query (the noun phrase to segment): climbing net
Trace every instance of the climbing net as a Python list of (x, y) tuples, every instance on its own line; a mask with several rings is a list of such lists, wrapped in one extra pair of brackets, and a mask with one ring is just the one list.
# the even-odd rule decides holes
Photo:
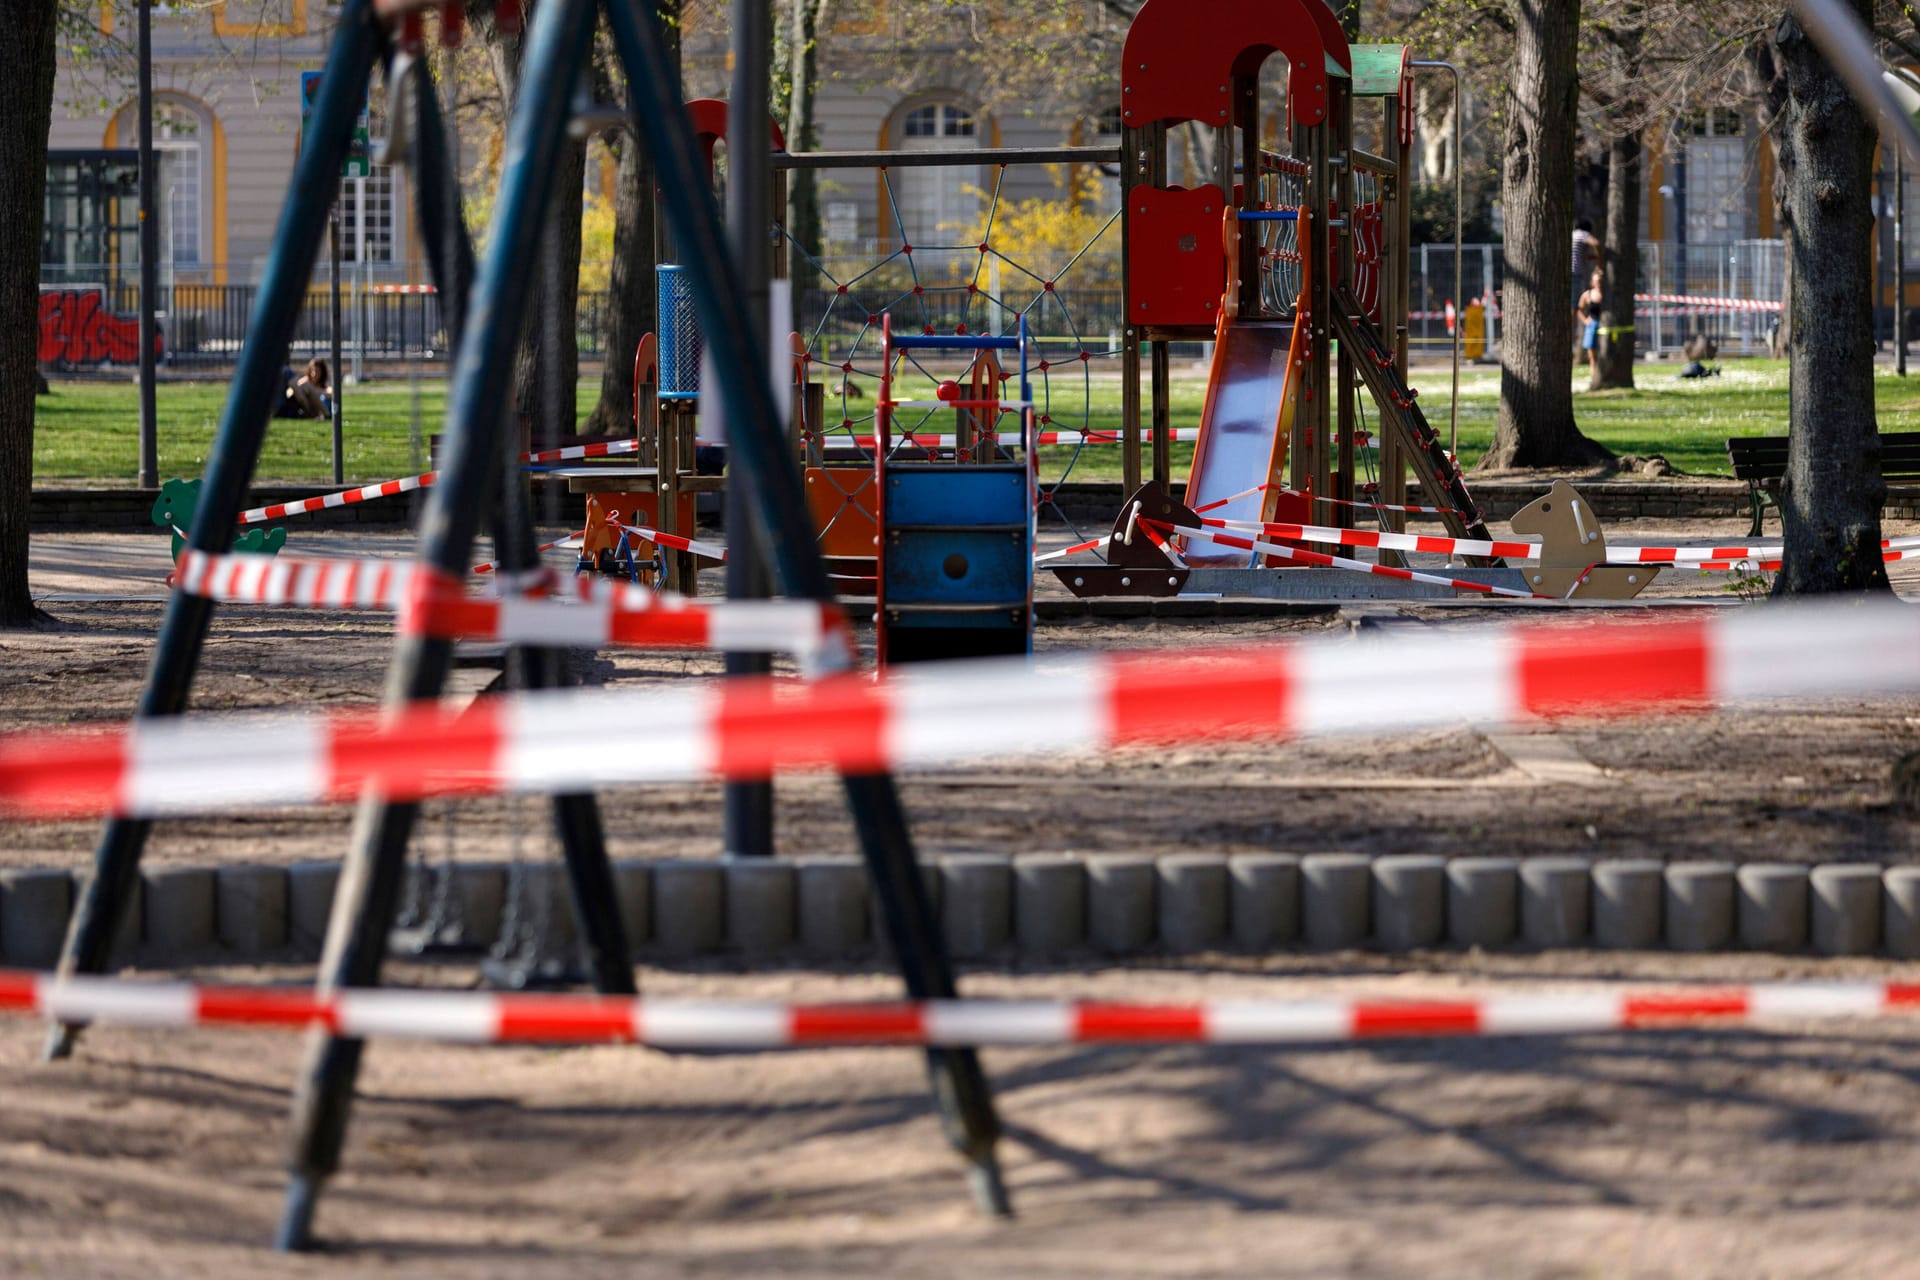
[[(1092, 295), (1099, 286), (1082, 282), (1099, 248), (1117, 249), (1118, 208), (1105, 215), (1082, 243), (1061, 251), (1056, 262), (1022, 261), (996, 243), (1010, 204), (1003, 197), (1008, 165), (996, 166), (977, 226), (953, 227), (949, 243), (913, 243), (888, 167), (877, 170), (896, 249), (838, 272), (779, 227), (794, 259), (812, 268), (828, 292), (826, 306), (800, 335), (795, 357), (806, 381), (823, 374), (827, 399), (822, 423), (805, 422), (801, 436), (809, 457), (841, 461), (822, 473), (839, 493), (838, 521), (869, 483), (876, 447), (875, 402), (880, 374), (882, 317), (891, 316), (896, 333), (1006, 335), (1026, 319), (1038, 441), (1039, 510), (1079, 533), (1054, 500), (1091, 447), (1119, 443), (1117, 429), (1096, 426), (1095, 364), (1121, 355), (1116, 314), (1111, 331), (1094, 332)], [(1005, 408), (973, 412), (980, 429), (994, 433), (1000, 450), (1019, 444), (1019, 389), (1003, 387), (1018, 371), (979, 360), (970, 351), (900, 351), (895, 377), (900, 400), (932, 400), (943, 381), (965, 383), (983, 373)], [(889, 457), (950, 453), (956, 448), (953, 410), (897, 410)]]

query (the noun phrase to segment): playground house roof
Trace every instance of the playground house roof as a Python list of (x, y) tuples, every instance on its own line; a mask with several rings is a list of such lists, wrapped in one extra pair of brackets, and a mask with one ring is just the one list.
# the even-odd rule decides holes
[[(1401, 92), (1408, 54), (1408, 46), (1400, 44), (1352, 44), (1350, 48), (1352, 60), (1352, 92), (1355, 97), (1381, 97)], [(1331, 58), (1329, 68), (1332, 73)]]

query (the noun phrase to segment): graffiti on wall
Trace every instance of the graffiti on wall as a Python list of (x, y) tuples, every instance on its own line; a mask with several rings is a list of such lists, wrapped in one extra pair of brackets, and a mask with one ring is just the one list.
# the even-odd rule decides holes
[(42, 288), (39, 294), (38, 360), (43, 366), (66, 367), (96, 365), (108, 362), (129, 364), (137, 362), (139, 350), (139, 323), (137, 317), (116, 315), (108, 309), (105, 289), (100, 286)]

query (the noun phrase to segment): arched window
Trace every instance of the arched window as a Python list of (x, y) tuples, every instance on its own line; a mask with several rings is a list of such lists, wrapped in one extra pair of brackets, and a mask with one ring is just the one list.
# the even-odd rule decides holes
[[(156, 95), (153, 110), (153, 132), (160, 260), (163, 266), (195, 268), (207, 263), (211, 221), (212, 145), (213, 119), (198, 102), (164, 93)], [(130, 104), (117, 115), (112, 130), (115, 146), (129, 150), (137, 146), (139, 125), (136, 106)]]
[(953, 138), (972, 138), (975, 133), (974, 117), (966, 109), (947, 103), (934, 103), (915, 108), (906, 114), (903, 123), (903, 136), (910, 139)]
[[(887, 229), (896, 233), (903, 230), (910, 244), (957, 244), (967, 235), (981, 210), (979, 165), (944, 165), (927, 167), (898, 167), (892, 170), (900, 227)], [(899, 149), (909, 151), (963, 151), (977, 148), (976, 119), (969, 109), (941, 100), (912, 107), (900, 116)]]

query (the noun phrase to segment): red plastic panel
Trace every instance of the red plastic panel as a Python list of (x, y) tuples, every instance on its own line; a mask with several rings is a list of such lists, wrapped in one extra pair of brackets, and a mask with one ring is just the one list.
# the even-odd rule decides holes
[(1318, 30), (1325, 53), (1340, 69), (1352, 74), (1352, 59), (1348, 41), (1331, 6), (1323, 0), (1298, 0), (1299, 4)]
[(1218, 186), (1206, 185), (1193, 189), (1138, 186), (1128, 192), (1130, 323), (1164, 325), (1215, 324), (1225, 286), (1226, 258), (1222, 239), (1223, 195)]
[[(713, 154), (716, 144), (726, 140), (728, 125), (728, 104), (726, 100), (703, 98), (688, 101), (686, 105), (697, 141), (701, 149), (710, 180), (713, 172)], [(769, 117), (772, 150), (783, 153), (786, 149), (784, 135), (778, 123)]]
[(1321, 16), (1325, 0), (1149, 0), (1132, 22), (1123, 49), (1121, 106), (1124, 123), (1133, 127), (1190, 120), (1215, 126), (1229, 123), (1231, 76), (1254, 74), (1269, 55), (1279, 50), (1287, 56), (1290, 114), (1297, 123), (1316, 124), (1325, 119), (1327, 107), (1326, 60), (1330, 53), (1341, 67), (1351, 67), (1350, 54), (1330, 11)]

